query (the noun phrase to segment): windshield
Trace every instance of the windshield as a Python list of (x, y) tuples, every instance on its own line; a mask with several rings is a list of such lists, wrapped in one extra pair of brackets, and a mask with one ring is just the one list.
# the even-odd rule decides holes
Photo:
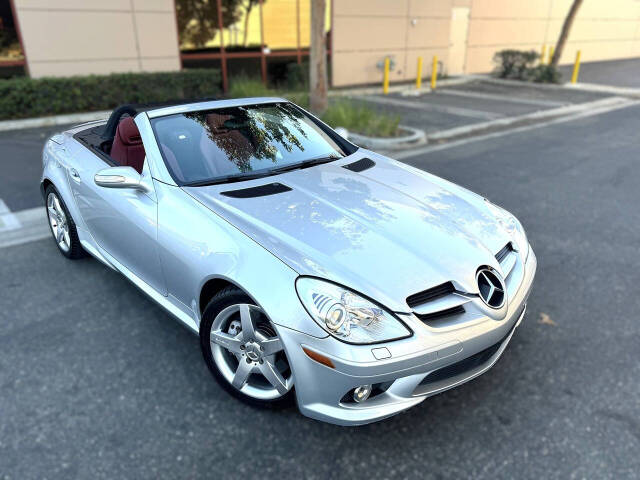
[(277, 103), (223, 108), (177, 114), (151, 119), (158, 144), (170, 173), (179, 185), (203, 185), (250, 179), (342, 157), (346, 154), (318, 125), (301, 110), (288, 103)]

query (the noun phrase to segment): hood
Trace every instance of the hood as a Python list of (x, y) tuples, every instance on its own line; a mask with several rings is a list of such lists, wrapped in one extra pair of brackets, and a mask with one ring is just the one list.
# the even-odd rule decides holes
[[(449, 281), (462, 291), (477, 293), (475, 274), (480, 265), (490, 265), (499, 269), (495, 254), (511, 239), (487, 209), (483, 198), (442, 179), (368, 151), (360, 150), (349, 157), (331, 163), (246, 182), (202, 187), (183, 187), (186, 192), (237, 227), (300, 274), (321, 277), (343, 285), (368, 296), (397, 312), (410, 311), (405, 301), (408, 296)], [(221, 193), (269, 184), (275, 182), (285, 185), (291, 189), (278, 193), (246, 198), (232, 198)], [(366, 156), (376, 163), (359, 173), (343, 167)]]

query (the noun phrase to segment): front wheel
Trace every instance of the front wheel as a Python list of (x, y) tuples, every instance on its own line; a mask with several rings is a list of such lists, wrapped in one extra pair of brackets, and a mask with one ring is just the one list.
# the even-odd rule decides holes
[(262, 309), (240, 290), (234, 287), (228, 287), (216, 294), (209, 303), (204, 312), (200, 332), (201, 346), (205, 361), (218, 383), (234, 396), (250, 404), (269, 407), (279, 407), (291, 405), (293, 398), (293, 376), (280, 339)]
[(57, 190), (50, 184), (45, 192), (47, 217), (51, 232), (59, 250), (64, 256), (71, 259), (83, 258), (84, 254), (77, 232), (75, 223)]

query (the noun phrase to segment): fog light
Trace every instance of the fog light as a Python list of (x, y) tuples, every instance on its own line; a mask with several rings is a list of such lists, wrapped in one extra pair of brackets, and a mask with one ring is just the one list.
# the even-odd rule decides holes
[(364, 401), (368, 399), (372, 391), (372, 385), (363, 385), (354, 389), (353, 396), (354, 401), (359, 403)]

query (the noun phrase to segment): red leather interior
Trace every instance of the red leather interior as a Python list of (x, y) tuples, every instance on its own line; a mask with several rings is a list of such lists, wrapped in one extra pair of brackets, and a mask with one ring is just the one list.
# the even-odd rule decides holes
[(126, 117), (119, 122), (115, 135), (111, 150), (110, 155), (116, 162), (123, 166), (132, 166), (138, 173), (142, 173), (143, 165), (145, 157), (145, 153), (139, 131), (132, 117)]

